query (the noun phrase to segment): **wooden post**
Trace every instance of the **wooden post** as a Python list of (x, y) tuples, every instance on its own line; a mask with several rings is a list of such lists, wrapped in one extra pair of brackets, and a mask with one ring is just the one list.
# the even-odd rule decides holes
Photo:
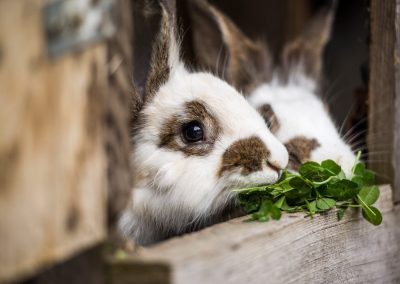
[(113, 230), (116, 218), (129, 199), (131, 180), (129, 157), (130, 144), (129, 135), (129, 107), (132, 91), (131, 79), (132, 73), (132, 14), (131, 1), (117, 0), (114, 5), (116, 34), (106, 42), (85, 46), (78, 52), (70, 52), (54, 59), (47, 56), (42, 23), (43, 0), (28, 1), (0, 1), (0, 281), (21, 279), (58, 264), (53, 268), (33, 279), (28, 283), (98, 283), (105, 282), (101, 250), (88, 248), (106, 239), (108, 229)]
[(108, 58), (108, 63), (104, 68), (108, 67), (108, 79), (109, 89), (108, 98), (106, 104), (106, 114), (104, 122), (107, 129), (105, 137), (107, 158), (107, 172), (109, 193), (108, 200), (108, 220), (112, 230), (114, 230), (118, 217), (130, 199), (132, 180), (132, 175), (130, 167), (130, 131), (129, 127), (130, 119), (130, 105), (132, 100), (133, 52), (133, 29), (132, 8), (131, 1), (121, 0), (115, 0), (115, 24), (117, 28), (115, 35), (108, 42), (107, 48)]
[(104, 131), (102, 124), (106, 94), (107, 73), (103, 67), (106, 63), (106, 50), (104, 46), (98, 45), (74, 55), (69, 54), (56, 59), (51, 59), (47, 56), (46, 41), (44, 37), (42, 15), (44, 1), (0, 1), (0, 252), (0, 282), (21, 277), (29, 274), (44, 266), (67, 257), (81, 249), (103, 240), (106, 235), (106, 192), (107, 188), (106, 171), (106, 157), (103, 143)]
[(396, 36), (396, 44), (394, 56), (395, 56), (394, 65), (395, 63), (395, 81), (396, 87), (395, 91), (394, 122), (394, 136), (393, 157), (394, 179), (393, 185), (395, 192), (394, 198), (396, 202), (400, 202), (400, 139), (400, 1), (398, 0), (396, 2), (395, 34)]
[(400, 117), (400, 82), (399, 67), (400, 61), (399, 40), (400, 34), (399, 9), (400, 1), (392, 0), (385, 1), (375, 0), (371, 0), (371, 34), (370, 57), (369, 100), (369, 128), (368, 143), (370, 155), (369, 158), (369, 167), (377, 173), (379, 182), (388, 182), (392, 183), (394, 190), (394, 202), (400, 202), (400, 177), (397, 172), (400, 166)]

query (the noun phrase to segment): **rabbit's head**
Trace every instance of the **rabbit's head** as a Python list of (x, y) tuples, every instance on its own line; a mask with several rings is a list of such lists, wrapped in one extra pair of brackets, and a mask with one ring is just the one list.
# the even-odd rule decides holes
[(175, 16), (171, 2), (161, 1), (162, 16), (159, 33), (154, 44), (150, 69), (141, 103), (136, 104), (139, 111), (134, 122), (132, 162), (135, 171), (132, 203), (120, 219), (120, 228), (125, 235), (132, 237), (138, 244), (147, 244), (200, 227), (217, 221), (223, 210), (235, 201), (231, 189), (260, 184), (271, 184), (278, 180), (280, 170), (286, 167), (288, 160), (288, 154), (284, 146), (271, 133), (266, 126), (263, 119), (236, 90), (225, 82), (208, 73), (197, 73), (188, 71), (179, 59), (179, 47), (175, 37)]
[[(330, 37), (335, 0), (329, 7), (325, 7), (314, 17), (301, 35), (286, 45), (282, 53), (281, 66), (275, 68), (265, 44), (250, 39), (243, 34), (227, 16), (203, 0), (191, 0), (191, 6), (192, 26), (195, 52), (199, 65), (218, 72), (216, 52), (223, 62), (223, 78), (243, 91), (248, 101), (263, 117), (270, 129), (279, 140), (286, 145), (289, 155), (289, 169), (296, 170), (300, 164), (310, 160), (319, 162), (330, 158), (340, 164), (346, 174), (350, 174), (355, 158), (350, 146), (342, 139), (329, 114), (328, 109), (319, 96), (321, 76), (323, 50)], [(202, 40), (208, 34), (208, 42)]]

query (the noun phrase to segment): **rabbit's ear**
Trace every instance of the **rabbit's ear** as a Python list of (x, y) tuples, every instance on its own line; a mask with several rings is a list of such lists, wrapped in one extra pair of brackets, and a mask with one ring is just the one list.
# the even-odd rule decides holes
[(323, 56), (323, 52), (326, 45), (330, 38), (334, 18), (334, 14), (338, 1), (332, 0), (325, 6), (314, 16), (306, 27), (302, 34), (287, 44), (283, 49), (282, 60), (284, 72), (289, 75), (294, 72), (313, 80), (319, 82), (321, 76)]
[(132, 126), (131, 131), (135, 130), (133, 128), (137, 121), (137, 118), (143, 106), (143, 98), (135, 85), (134, 83), (131, 89), (130, 102), (129, 108), (130, 106), (130, 126)]
[(177, 40), (176, 9), (175, 0), (160, 0), (161, 12), (161, 17), (159, 33), (158, 34), (153, 45), (153, 49), (150, 62), (150, 67), (146, 81), (144, 102), (151, 100), (157, 92), (160, 87), (168, 81), (172, 73), (179, 69), (184, 69), (183, 64), (180, 60), (179, 45)]
[(254, 86), (263, 82), (269, 81), (272, 75), (272, 58), (266, 45), (259, 41), (253, 41), (244, 35), (240, 30), (229, 18), (216, 8), (204, 0), (191, 0), (189, 3), (189, 10), (192, 22), (193, 46), (198, 65), (211, 71), (224, 78), (238, 89), (244, 91), (247, 95)]

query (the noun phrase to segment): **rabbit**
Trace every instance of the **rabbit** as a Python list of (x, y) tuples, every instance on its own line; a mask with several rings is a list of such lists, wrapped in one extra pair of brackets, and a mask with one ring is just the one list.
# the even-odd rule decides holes
[[(322, 8), (308, 24), (303, 32), (296, 38), (284, 46), (281, 58), (281, 66), (274, 67), (274, 61), (265, 43), (261, 41), (251, 40), (224, 14), (206, 1), (200, 0), (191, 0), (189, 5), (192, 22), (193, 45), (197, 63), (200, 67), (209, 69), (215, 73), (222, 67), (225, 73), (222, 77), (242, 92), (248, 101), (264, 118), (271, 131), (286, 147), (289, 153), (289, 170), (296, 171), (301, 164), (308, 161), (320, 162), (329, 159), (333, 160), (341, 166), (346, 176), (350, 176), (356, 158), (351, 148), (340, 135), (328, 112), (328, 107), (319, 96), (322, 78), (322, 57), (324, 48), (330, 37), (336, 1), (332, 1), (329, 5)], [(214, 62), (225, 62), (226, 67), (221, 64)]]
[(132, 110), (134, 119), (131, 160), (134, 168), (132, 198), (119, 220), (119, 229), (126, 238), (133, 240), (135, 244), (144, 246), (218, 222), (224, 218), (224, 214), (237, 205), (235, 195), (230, 189), (260, 184), (271, 184), (277, 182), (281, 171), (288, 165), (288, 154), (286, 149), (267, 128), (262, 117), (231, 85), (209, 73), (189, 71), (180, 58), (180, 49), (177, 39), (176, 17), (174, 1), (160, 1), (161, 13), (159, 33), (153, 45), (150, 67), (143, 94), (135, 91)]

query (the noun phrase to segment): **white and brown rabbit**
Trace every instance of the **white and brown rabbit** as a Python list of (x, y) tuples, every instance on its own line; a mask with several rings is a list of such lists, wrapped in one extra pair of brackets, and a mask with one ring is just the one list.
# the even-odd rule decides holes
[[(296, 170), (300, 164), (310, 160), (320, 162), (327, 159), (332, 159), (341, 165), (346, 175), (350, 174), (355, 158), (350, 146), (342, 139), (329, 114), (327, 107), (319, 96), (321, 81), (323, 50), (330, 37), (335, 1), (320, 10), (310, 22), (302, 34), (286, 45), (282, 53), (281, 66), (274, 68), (274, 64), (266, 45), (259, 41), (254, 41), (244, 35), (226, 15), (205, 1), (199, 0), (192, 0), (190, 3), (195, 54), (198, 62), (203, 67), (218, 72), (218, 68), (226, 69), (223, 77), (230, 83), (243, 92), (246, 98), (253, 107), (259, 111), (274, 134), (287, 147), (289, 154), (289, 169)], [(226, 66), (218, 66), (217, 61), (225, 62)]]
[(142, 103), (137, 104), (139, 111), (136, 117), (133, 139), (132, 162), (135, 169), (131, 203), (120, 218), (119, 227), (123, 234), (141, 245), (147, 245), (174, 235), (181, 234), (219, 221), (224, 209), (235, 203), (231, 189), (257, 184), (271, 184), (278, 180), (280, 170), (286, 168), (288, 161), (288, 154), (284, 146), (269, 131), (263, 119), (233, 87), (209, 73), (198, 73), (188, 71), (179, 58), (179, 48), (176, 37), (174, 1), (160, 1), (161, 15), (160, 30), (154, 44), (150, 69), (145, 88)]

